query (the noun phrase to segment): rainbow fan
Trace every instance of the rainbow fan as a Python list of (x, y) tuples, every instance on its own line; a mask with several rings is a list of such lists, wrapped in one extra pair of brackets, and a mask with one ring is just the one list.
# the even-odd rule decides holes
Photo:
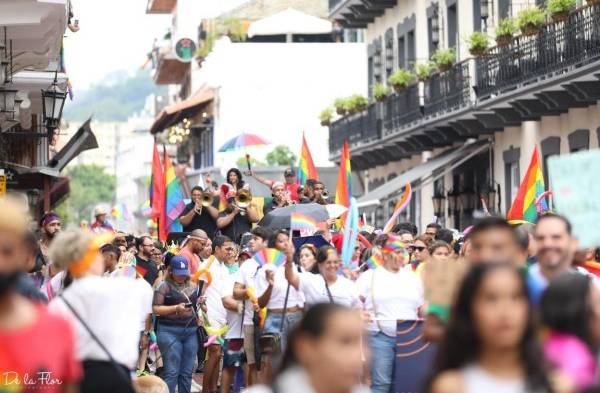
[(278, 267), (282, 265), (286, 262), (286, 257), (283, 253), (276, 249), (272, 248), (268, 248), (258, 252), (254, 254), (253, 258), (260, 266), (271, 265)]
[(368, 265), (370, 269), (375, 269), (383, 265), (384, 263), (383, 257), (379, 252), (375, 252), (367, 261), (367, 265)]

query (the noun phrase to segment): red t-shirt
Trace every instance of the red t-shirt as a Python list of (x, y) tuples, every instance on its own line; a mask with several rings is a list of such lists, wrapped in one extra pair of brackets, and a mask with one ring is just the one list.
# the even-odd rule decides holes
[(286, 190), (289, 194), (292, 201), (299, 202), (299, 198), (298, 193), (299, 184), (297, 183), (287, 184), (289, 183), (284, 182), (284, 185)]
[(192, 253), (187, 249), (183, 249), (177, 254), (183, 256), (188, 260), (190, 273), (192, 275), (196, 273), (198, 269), (200, 264), (200, 260), (198, 256), (197, 255)]
[(66, 384), (73, 383), (80, 380), (82, 376), (81, 364), (76, 360), (75, 338), (70, 324), (62, 317), (49, 313), (45, 306), (39, 305), (37, 319), (33, 325), (17, 331), (8, 331), (0, 330), (0, 391), (4, 391), (5, 387), (8, 391), (31, 392), (58, 393), (63, 391)]

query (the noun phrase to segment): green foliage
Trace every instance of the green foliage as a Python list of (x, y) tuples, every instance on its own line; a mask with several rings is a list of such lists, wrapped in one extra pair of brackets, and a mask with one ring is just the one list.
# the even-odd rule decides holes
[[(239, 168), (243, 168), (243, 170), (247, 170), (247, 163), (245, 155), (243, 156), (242, 156), (236, 160), (236, 166)], [(250, 157), (250, 161), (252, 168), (259, 167), (265, 167), (266, 165), (265, 163), (256, 159), (252, 157)]]
[(65, 174), (70, 178), (70, 193), (68, 197), (57, 209), (61, 217), (66, 216), (65, 221), (78, 224), (82, 220), (89, 220), (91, 214), (96, 206), (101, 203), (113, 204), (115, 197), (116, 177), (105, 173), (103, 168), (97, 165), (77, 165), (68, 168)]
[(404, 69), (398, 69), (389, 77), (388, 81), (391, 85), (401, 87), (405, 87), (415, 80), (415, 75), (411, 71)]
[(456, 58), (456, 54), (453, 48), (447, 49), (439, 49), (433, 54), (432, 59), (434, 63), (438, 68), (451, 66), (454, 62)]
[(330, 122), (333, 117), (333, 110), (330, 108), (325, 108), (319, 115), (319, 120), (322, 122)]
[(361, 111), (366, 109), (368, 105), (368, 101), (366, 97), (356, 94), (348, 98), (348, 110), (358, 112), (356, 111)]
[(379, 101), (385, 99), (390, 93), (391, 92), (389, 87), (378, 83), (373, 86), (372, 93), (374, 98)]
[(230, 38), (232, 42), (243, 42), (246, 38), (246, 34), (242, 20), (236, 17), (229, 16), (218, 20), (216, 29), (218, 35), (226, 35)]
[(517, 16), (517, 24), (522, 31), (527, 26), (532, 25), (537, 27), (541, 27), (546, 21), (546, 13), (541, 9), (537, 7), (526, 9), (519, 12)]
[(548, 0), (546, 4), (546, 8), (549, 13), (554, 14), (559, 13), (568, 12), (573, 9), (576, 5), (576, 0)]
[(216, 36), (213, 32), (209, 32), (208, 34), (207, 32), (206, 38), (202, 41), (200, 46), (197, 50), (196, 55), (197, 58), (206, 58), (212, 50), (214, 46), (214, 44), (216, 40)]
[(351, 107), (351, 103), (349, 98), (345, 97), (336, 98), (333, 105), (336, 110), (337, 113), (342, 115), (346, 113)]
[(422, 81), (426, 80), (429, 76), (433, 68), (433, 66), (430, 62), (426, 62), (424, 63), (420, 63), (416, 65), (415, 69), (415, 73), (418, 80)]
[(278, 145), (270, 152), (266, 156), (267, 163), (271, 166), (285, 166), (296, 165), (297, 157), (294, 153), (290, 151), (289, 147), (285, 145)]
[(501, 36), (511, 36), (515, 35), (518, 31), (519, 30), (514, 19), (510, 18), (505, 18), (501, 20), (500, 21), (498, 26), (496, 29), (496, 37)]
[(64, 118), (68, 121), (85, 121), (93, 114), (94, 120), (103, 121), (125, 121), (133, 114), (143, 109), (147, 95), (154, 94), (159, 95), (166, 91), (166, 87), (159, 87), (155, 85), (148, 71), (139, 71), (133, 76), (121, 77), (113, 81), (104, 80), (96, 85), (92, 85), (88, 91), (75, 90), (75, 96), (73, 101), (67, 100), (64, 112)]
[(488, 37), (485, 33), (476, 31), (474, 32), (468, 37), (467, 42), (469, 46), (469, 50), (472, 54), (475, 53), (479, 53), (484, 52), (488, 49), (489, 45), (489, 41)]

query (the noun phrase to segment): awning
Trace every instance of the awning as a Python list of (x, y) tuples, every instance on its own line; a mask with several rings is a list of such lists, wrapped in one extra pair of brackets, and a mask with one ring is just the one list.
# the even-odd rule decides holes
[[(158, 62), (154, 76), (154, 80), (157, 85), (180, 84), (184, 79), (192, 67), (189, 62), (183, 62), (178, 59), (171, 53), (159, 54)], [(167, 51), (171, 51), (170, 47)]]
[(248, 37), (258, 36), (288, 34), (328, 34), (332, 32), (332, 23), (328, 20), (319, 18), (291, 8), (285, 10), (252, 23), (250, 25), (248, 29)]
[(90, 126), (91, 118), (89, 118), (78, 130), (75, 134), (57, 154), (50, 160), (49, 165), (51, 167), (59, 172), (63, 170), (69, 162), (79, 155), (83, 151), (97, 148), (98, 144), (95, 136), (92, 131)]
[(432, 174), (438, 169), (450, 165), (459, 161), (463, 162), (480, 153), (488, 149), (489, 141), (483, 140), (465, 144), (457, 149), (452, 148), (422, 164), (418, 165), (399, 175), (390, 181), (376, 188), (358, 199), (359, 206), (364, 207), (371, 205), (379, 204), (382, 199), (386, 199), (397, 193), (404, 187), (407, 182), (412, 183), (419, 179)]
[(204, 107), (214, 99), (214, 90), (211, 88), (202, 88), (193, 95), (189, 97), (185, 100), (175, 104), (165, 107), (158, 115), (150, 129), (151, 134), (154, 134), (174, 125), (180, 122), (185, 118), (193, 117), (196, 114)]

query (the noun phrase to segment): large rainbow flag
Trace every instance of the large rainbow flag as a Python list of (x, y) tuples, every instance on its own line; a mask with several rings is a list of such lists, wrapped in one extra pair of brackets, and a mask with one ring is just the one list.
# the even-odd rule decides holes
[(318, 173), (315, 166), (307, 143), (303, 132), (302, 140), (302, 144), (299, 162), (298, 175), (298, 181), (300, 185), (304, 186), (308, 179), (314, 179), (318, 180)]
[(167, 232), (182, 232), (182, 225), (180, 224), (179, 217), (185, 208), (185, 204), (183, 198), (183, 194), (179, 180), (176, 175), (170, 158), (165, 150), (164, 157), (164, 166), (166, 197), (165, 210), (166, 208), (166, 226), (165, 228)]
[[(535, 223), (538, 216), (538, 212), (535, 201), (545, 190), (545, 186), (543, 174), (539, 159), (537, 145), (534, 149), (530, 163), (524, 178), (520, 185), (517, 195), (507, 215), (507, 219), (515, 223), (520, 223), (524, 222)], [(548, 205), (545, 199), (542, 199), (540, 205), (542, 213), (548, 210)]]
[[(350, 199), (352, 195), (352, 178), (349, 147), (347, 139), (344, 143), (341, 156), (339, 172), (337, 183), (335, 199), (335, 203), (350, 208)], [(343, 227), (347, 213), (344, 213), (338, 221), (338, 226), (339, 228)]]

